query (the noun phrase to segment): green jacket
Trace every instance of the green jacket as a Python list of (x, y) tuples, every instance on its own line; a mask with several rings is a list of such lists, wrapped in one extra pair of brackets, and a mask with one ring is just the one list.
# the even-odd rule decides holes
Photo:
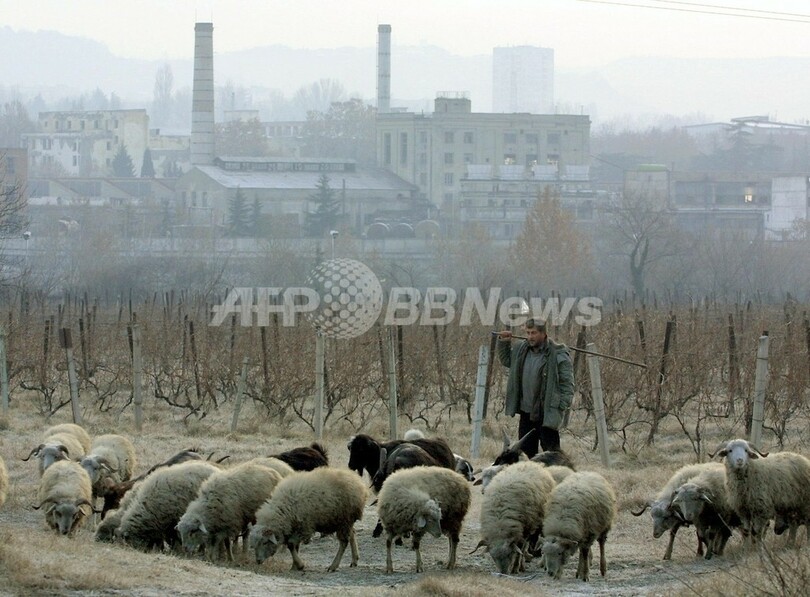
[[(545, 384), (543, 407), (543, 426), (553, 429), (560, 429), (565, 411), (571, 406), (574, 388), (573, 367), (567, 348), (562, 344), (557, 344), (548, 339), (549, 351), (543, 373)], [(506, 416), (514, 416), (519, 410), (521, 401), (523, 365), (529, 348), (528, 341), (513, 343), (509, 340), (499, 340), (497, 348), (500, 362), (505, 366), (510, 368), (507, 386), (506, 401)], [(536, 400), (533, 412), (529, 414), (532, 421), (540, 420), (540, 402)]]

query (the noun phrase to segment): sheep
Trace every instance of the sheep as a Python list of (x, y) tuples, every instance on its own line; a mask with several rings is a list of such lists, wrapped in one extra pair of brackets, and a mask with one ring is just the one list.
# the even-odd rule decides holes
[(614, 490), (603, 476), (593, 472), (575, 472), (552, 490), (543, 524), (544, 539), (542, 549), (544, 566), (548, 575), (557, 579), (561, 577), (563, 565), (574, 552), (579, 548), (579, 561), (576, 577), (587, 582), (589, 578), (589, 565), (592, 545), (595, 539), (598, 543), (600, 551), (600, 574), (605, 577), (606, 571), (605, 544), (616, 516), (617, 502)]
[(73, 536), (89, 513), (88, 509), (92, 510), (92, 493), (90, 479), (86, 472), (79, 464), (72, 461), (59, 461), (48, 467), (41, 478), (38, 493), (39, 504), (34, 508), (38, 510), (46, 505), (45, 514), (45, 519), (48, 526), (63, 535)]
[(545, 467), (546, 471), (551, 475), (555, 482), (556, 485), (560, 483), (569, 476), (576, 471), (572, 470), (570, 467), (558, 465), (549, 465)]
[(530, 460), (549, 466), (559, 466), (566, 467), (572, 471), (577, 471), (573, 461), (568, 454), (561, 450), (551, 450), (542, 452), (534, 456)]
[(165, 541), (171, 546), (178, 545), (178, 537), (175, 527), (191, 502), (196, 498), (201, 485), (209, 477), (220, 469), (208, 462), (191, 461), (182, 464), (157, 470), (144, 480), (134, 501), (122, 516), (119, 527), (115, 532), (117, 538), (134, 547), (145, 551), (154, 548), (162, 548)]
[[(670, 530), (670, 537), (663, 557), (664, 561), (671, 559), (676, 534), (681, 526), (689, 526), (687, 522), (682, 517), (678, 511), (672, 509), (671, 504), (673, 493), (676, 489), (694, 477), (707, 470), (719, 470), (723, 467), (717, 463), (703, 463), (683, 466), (674, 473), (657, 495), (655, 499), (647, 501), (640, 510), (630, 512), (635, 516), (640, 516), (649, 507), (653, 523), (653, 538), (659, 538), (665, 531)], [(703, 555), (703, 542), (698, 538), (697, 556)]]
[(131, 489), (125, 493), (116, 508), (112, 509), (105, 513), (102, 513), (102, 521), (97, 525), (94, 537), (96, 541), (111, 543), (115, 541), (116, 537), (116, 532), (120, 525), (124, 515), (132, 504), (135, 503), (139, 491), (142, 486), (141, 479), (126, 481), (127, 484), (132, 483)]
[(397, 446), (388, 454), (386, 448), (380, 448), (380, 460), (378, 469), (372, 480), (372, 485), (375, 493), (379, 493), (386, 479), (393, 473), (398, 470), (422, 466), (436, 466), (440, 467), (443, 465), (422, 448), (416, 445), (408, 443), (404, 443)]
[(527, 549), (532, 547), (532, 543), (543, 531), (543, 519), (546, 509), (546, 504), (555, 485), (553, 478), (545, 468), (538, 463), (524, 461), (509, 466), (490, 483), (481, 506), (480, 521), (482, 538), (474, 551), (484, 546), (494, 561), (500, 573), (511, 574), (521, 569)]
[(275, 470), (283, 478), (291, 475), (296, 472), (290, 465), (274, 457), (256, 457), (242, 464), (250, 463), (257, 464)]
[[(202, 460), (202, 456), (196, 449), (189, 449), (179, 452), (164, 462), (155, 465), (137, 477), (118, 483), (112, 478), (108, 476), (102, 480), (102, 489), (100, 493), (104, 498), (104, 502), (101, 514), (102, 521), (105, 518), (108, 512), (119, 508), (125, 495), (127, 495), (136, 483), (144, 479), (159, 468), (171, 466), (192, 460)], [(217, 461), (218, 464), (227, 456)]]
[(7, 470), (4, 462), (1, 455), (0, 457), (0, 507), (2, 507), (5, 502), (7, 496), (9, 484), (9, 479)]
[(449, 538), (449, 553), (447, 569), (455, 569), (456, 555), (462, 524), (471, 501), (471, 494), (468, 483), (461, 475), (444, 467), (424, 466), (397, 471), (389, 477), (379, 493), (378, 506), (378, 515), (387, 534), (387, 556), (386, 573), (393, 573), (392, 546), (394, 538), (412, 535), (412, 548), (416, 551), (416, 572), (423, 572), (420, 544), (423, 535), (427, 532), (437, 538), (444, 534)]
[[(531, 459), (531, 461), (545, 466), (550, 470), (554, 469), (553, 476), (556, 482), (560, 482), (568, 473), (576, 471), (570, 458), (563, 451), (549, 451), (540, 453)], [(491, 482), (494, 477), (508, 466), (508, 464), (497, 464), (485, 468), (479, 471), (480, 476), (472, 483), (475, 485), (481, 485), (481, 492), (484, 493), (487, 487)]]
[(315, 531), (325, 535), (335, 533), (340, 543), (337, 554), (328, 568), (330, 572), (337, 570), (347, 545), (351, 546), (351, 567), (356, 566), (359, 558), (354, 527), (354, 523), (362, 518), (368, 490), (358, 476), (349, 471), (322, 467), (308, 472), (301, 472), (283, 479), (276, 488), (271, 499), (265, 502), (256, 513), (256, 524), (250, 532), (250, 544), (255, 550), (257, 564), (274, 555), (279, 546), (286, 545), (293, 559), (292, 570), (304, 570), (298, 551), (301, 543), (308, 543)]
[(27, 462), (32, 456), (38, 458), (38, 463), (40, 478), (45, 470), (55, 462), (69, 459), (80, 460), (86, 453), (81, 443), (73, 433), (65, 432), (60, 432), (51, 435), (45, 436), (42, 443), (38, 446), (32, 449), (28, 456), (22, 460)]
[(204, 547), (211, 561), (224, 549), (228, 560), (233, 561), (232, 545), (239, 536), (245, 535), (249, 525), (256, 522), (255, 514), (259, 508), (271, 495), (282, 478), (277, 471), (254, 463), (246, 463), (212, 475), (201, 485), (197, 499), (191, 502), (176, 526), (183, 546), (190, 555)]
[(722, 555), (725, 546), (732, 533), (732, 527), (740, 526), (739, 518), (729, 505), (725, 484), (725, 472), (723, 468), (706, 470), (682, 485), (672, 494), (671, 507), (679, 513), (683, 520), (694, 525), (699, 538), (707, 545), (705, 559), (711, 559), (714, 554)]
[(94, 499), (104, 495), (105, 490), (109, 489), (109, 483), (105, 483), (105, 479), (110, 478), (113, 482), (118, 483), (127, 481), (131, 478), (137, 463), (134, 446), (130, 440), (124, 436), (113, 434), (107, 434), (95, 438), (91, 447), (91, 451), (81, 459), (81, 465), (87, 472), (91, 480)]
[(468, 482), (473, 482), (475, 479), (473, 468), (470, 462), (459, 454), (454, 453), (453, 455), (455, 459), (455, 466), (454, 470), (458, 473), (462, 475)]
[(440, 438), (417, 439), (407, 442), (403, 440), (394, 440), (381, 444), (368, 435), (361, 434), (352, 437), (347, 444), (350, 455), (348, 467), (362, 476), (364, 468), (368, 473), (369, 477), (373, 479), (379, 468), (380, 458), (380, 449), (385, 448), (388, 454), (396, 447), (404, 443), (410, 443), (423, 449), (442, 465), (454, 471), (456, 465), (453, 453), (446, 441)]
[(425, 435), (421, 430), (415, 429), (410, 429), (406, 431), (403, 437), (404, 441), (408, 442), (419, 439), (425, 439)]
[(44, 434), (45, 438), (58, 434), (67, 433), (72, 435), (77, 439), (85, 453), (89, 452), (91, 445), (91, 438), (85, 429), (77, 424), (69, 423), (64, 423), (53, 426), (47, 429)]
[(757, 543), (767, 529), (768, 521), (780, 514), (790, 527), (789, 542), (794, 542), (797, 523), (810, 519), (810, 504), (807, 495), (807, 488), (810, 484), (810, 460), (794, 452), (782, 452), (773, 454), (769, 457), (744, 439), (736, 439), (720, 445), (710, 457), (719, 456), (723, 458), (726, 474), (726, 488), (730, 506), (740, 517), (743, 535), (753, 543)]
[(272, 456), (288, 464), (293, 470), (300, 471), (309, 471), (319, 467), (328, 466), (329, 464), (327, 451), (321, 444), (314, 442), (308, 447), (300, 447)]
[(504, 443), (502, 452), (498, 455), (493, 463), (493, 466), (514, 464), (520, 461), (529, 459), (523, 451), (523, 445), (537, 430), (532, 429), (516, 442), (511, 443), (508, 435), (505, 430), (502, 431)]

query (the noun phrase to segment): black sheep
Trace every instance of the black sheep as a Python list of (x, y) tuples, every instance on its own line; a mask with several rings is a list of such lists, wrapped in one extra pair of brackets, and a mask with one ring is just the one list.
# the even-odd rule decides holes
[(307, 447), (302, 447), (294, 448), (285, 452), (271, 456), (284, 462), (297, 471), (309, 471), (329, 465), (328, 457), (326, 449), (320, 444), (316, 442)]
[(380, 467), (380, 452), (383, 447), (389, 455), (398, 446), (404, 443), (412, 444), (421, 448), (431, 456), (440, 466), (454, 470), (456, 465), (455, 456), (446, 441), (440, 438), (422, 439), (415, 439), (408, 442), (401, 440), (394, 440), (382, 444), (366, 434), (359, 434), (350, 439), (347, 446), (350, 452), (348, 467), (362, 476), (365, 469), (368, 473), (372, 480)]

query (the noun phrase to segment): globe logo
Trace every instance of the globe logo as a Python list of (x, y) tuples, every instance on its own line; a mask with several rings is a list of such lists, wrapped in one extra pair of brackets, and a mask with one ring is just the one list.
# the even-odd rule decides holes
[(339, 339), (350, 339), (361, 335), (372, 327), (381, 313), (383, 304), (383, 290), (377, 277), (366, 265), (353, 259), (341, 258), (326, 261), (318, 265), (310, 274), (306, 284), (318, 293), (321, 299), (317, 309), (306, 314), (308, 320), (327, 336)]

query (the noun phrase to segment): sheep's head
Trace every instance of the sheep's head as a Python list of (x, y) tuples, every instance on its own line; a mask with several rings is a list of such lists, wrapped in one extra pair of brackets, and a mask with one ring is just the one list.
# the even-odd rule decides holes
[(115, 532), (120, 521), (115, 517), (107, 516), (96, 528), (94, 539), (99, 542), (112, 543), (116, 540), (116, 536)]
[(492, 465), (482, 470), (479, 479), (474, 482), (474, 485), (482, 485), (481, 492), (484, 493), (486, 488), (491, 482), (494, 477), (505, 468), (506, 465)]
[(414, 522), (414, 531), (418, 534), (428, 533), (437, 538), (441, 536), (442, 532), (441, 525), (441, 509), (438, 503), (435, 499), (428, 499), (423, 505)]
[(562, 574), (562, 569), (572, 555), (576, 552), (578, 545), (576, 541), (569, 539), (559, 537), (549, 536), (544, 540), (542, 549), (544, 565), (547, 575), (558, 580)]
[(455, 467), (455, 471), (463, 476), (467, 481), (472, 482), (474, 481), (474, 477), (472, 465), (469, 461), (458, 455), (454, 454), (455, 461), (456, 463)]
[(503, 436), (504, 442), (502, 451), (492, 464), (494, 465), (505, 465), (514, 464), (520, 461), (529, 459), (523, 451), (525, 442), (534, 435), (536, 429), (532, 429), (520, 439), (510, 445), (510, 439), (505, 430), (503, 432)]
[[(500, 573), (507, 574), (517, 570), (518, 559), (522, 554), (518, 545), (513, 541), (501, 540), (487, 547), (488, 551)], [(483, 540), (479, 545), (479, 547), (483, 544)]]
[(104, 458), (96, 455), (89, 455), (82, 458), (80, 463), (87, 473), (90, 478), (91, 484), (96, 485), (99, 480), (107, 476), (108, 474), (116, 472), (115, 468)]
[(281, 540), (272, 529), (257, 524), (251, 531), (249, 538), (249, 545), (255, 551), (256, 563), (260, 564), (270, 557), (274, 556), (280, 545)]
[(683, 520), (677, 511), (673, 510), (670, 499), (656, 500), (650, 505), (650, 513), (653, 523), (653, 537), (656, 538), (662, 537), (663, 533), (673, 528), (678, 524), (683, 524)]
[(65, 535), (71, 534), (76, 527), (87, 514), (82, 506), (90, 506), (92, 509), (92, 504), (87, 499), (78, 499), (74, 501), (59, 501), (47, 500), (38, 506), (41, 507), (47, 505), (45, 512), (46, 520), (51, 528), (56, 529), (60, 534)]
[(197, 515), (183, 515), (175, 528), (179, 535), (184, 549), (189, 554), (193, 554), (203, 550), (208, 541), (208, 532), (204, 524)]
[(368, 463), (371, 466), (376, 465), (379, 454), (379, 444), (368, 435), (361, 434), (352, 437), (347, 444), (347, 448), (350, 453), (348, 468), (355, 471), (362, 476), (363, 470)]
[(41, 444), (36, 450), (36, 455), (33, 451), (29, 456), (34, 455), (41, 460), (41, 468), (43, 471), (56, 462), (62, 460), (69, 460), (69, 452), (67, 447), (62, 444)]
[(725, 459), (727, 468), (731, 470), (742, 471), (747, 467), (750, 460), (754, 460), (760, 457), (766, 457), (768, 453), (763, 453), (756, 447), (743, 439), (736, 439), (731, 441), (721, 444), (714, 453), (710, 453), (709, 457), (717, 456)]
[(706, 505), (712, 503), (711, 495), (708, 490), (693, 483), (686, 483), (673, 492), (671, 502), (670, 502), (672, 511), (681, 517), (687, 522), (692, 523), (700, 516)]

